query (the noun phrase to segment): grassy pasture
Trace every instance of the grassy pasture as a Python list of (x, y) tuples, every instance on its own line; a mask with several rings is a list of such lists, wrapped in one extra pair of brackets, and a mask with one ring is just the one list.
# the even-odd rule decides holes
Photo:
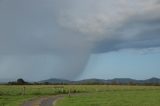
[(90, 95), (83, 95), (68, 97), (66, 97), (60, 101), (57, 102), (56, 106), (159, 106), (160, 104), (160, 91), (156, 90), (151, 90), (153, 91), (148, 90), (142, 91), (144, 90), (138, 90), (128, 91), (118, 90), (116, 91), (101, 92), (97, 93), (97, 92), (89, 94)]
[[(68, 92), (77, 93), (84, 93), (81, 95), (68, 97), (67, 95), (63, 100), (57, 102), (57, 106), (160, 106), (160, 87), (158, 86), (121, 86), (115, 85), (117, 86), (111, 85), (56, 85), (58, 86), (52, 85), (37, 85), (17, 86), (19, 85), (13, 86), (5, 85), (1, 85), (0, 88), (0, 106), (18, 106), (25, 101), (32, 98), (36, 98), (38, 97), (52, 95), (63, 94), (67, 94)], [(24, 89), (25, 86), (25, 91)]]

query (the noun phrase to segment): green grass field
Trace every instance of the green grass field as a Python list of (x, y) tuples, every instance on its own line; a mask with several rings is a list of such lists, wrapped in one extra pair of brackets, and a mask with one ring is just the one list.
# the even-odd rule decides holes
[(67, 96), (57, 102), (56, 106), (160, 106), (160, 87), (158, 86), (124, 86), (104, 85), (66, 85), (62, 86), (58, 85), (57, 86), (49, 85), (31, 85), (25, 86), (25, 95), (24, 92), (24, 86), (15, 86), (1, 85), (0, 88), (0, 106), (20, 106), (23, 102), (32, 98), (36, 98), (44, 96), (61, 94), (66, 93), (66, 94), (70, 91), (73, 93), (81, 93), (79, 94), (71, 97)]
[(59, 101), (58, 102), (56, 106), (159, 106), (160, 104), (160, 91), (158, 90), (148, 90), (144, 91), (142, 90), (124, 91), (120, 91), (116, 90), (118, 91), (113, 91), (94, 93), (87, 95), (75, 96), (69, 97), (65, 97), (63, 100)]

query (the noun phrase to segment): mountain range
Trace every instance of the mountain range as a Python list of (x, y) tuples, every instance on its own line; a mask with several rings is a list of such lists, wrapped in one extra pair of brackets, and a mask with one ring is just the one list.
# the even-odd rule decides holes
[(106, 80), (104, 79), (87, 79), (76, 81), (72, 81), (64, 79), (50, 78), (52, 79), (43, 80), (38, 82), (38, 83), (42, 83), (57, 84), (158, 84), (159, 86), (160, 82), (160, 79), (158, 78), (152, 78), (144, 80), (138, 80), (127, 78), (118, 78)]

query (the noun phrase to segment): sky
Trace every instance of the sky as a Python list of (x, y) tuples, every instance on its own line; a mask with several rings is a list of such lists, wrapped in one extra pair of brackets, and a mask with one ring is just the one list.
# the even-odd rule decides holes
[(140, 80), (149, 79), (147, 78), (155, 77), (160, 78), (160, 70), (159, 72), (160, 65), (159, 67), (160, 59), (160, 55), (159, 51), (155, 50), (157, 51), (154, 50), (154, 54), (153, 52), (148, 54), (148, 52), (146, 55), (146, 51), (144, 52), (135, 51), (131, 50), (122, 50), (124, 51), (113, 52), (96, 55), (92, 55), (88, 64), (87, 65), (85, 70), (78, 79), (82, 79), (95, 78), (104, 79), (123, 78), (131, 78)]
[(88, 78), (99, 78), (103, 79), (120, 78), (124, 78), (145, 79), (153, 77), (160, 77), (160, 11), (160, 0), (120, 0), (116, 1), (110, 0), (0, 0), (0, 79), (11, 79), (22, 78), (29, 80), (36, 81), (51, 78), (60, 78), (74, 80)]

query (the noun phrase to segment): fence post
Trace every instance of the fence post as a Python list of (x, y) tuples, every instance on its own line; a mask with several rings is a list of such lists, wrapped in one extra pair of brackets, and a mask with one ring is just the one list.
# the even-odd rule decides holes
[(26, 89), (27, 88), (23, 87), (23, 91), (22, 95), (25, 95), (25, 91)]

